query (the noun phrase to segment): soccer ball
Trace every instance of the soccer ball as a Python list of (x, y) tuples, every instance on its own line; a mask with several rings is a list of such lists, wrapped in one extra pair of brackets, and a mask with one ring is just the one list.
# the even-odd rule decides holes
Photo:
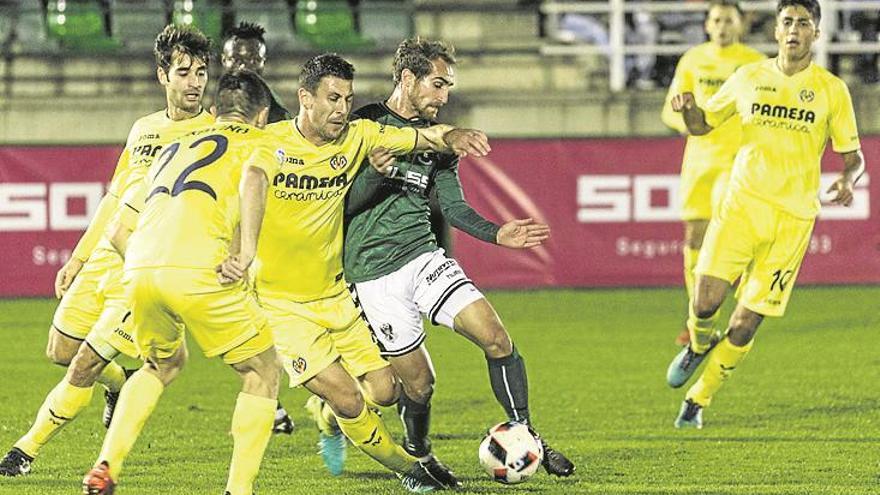
[(495, 481), (506, 484), (514, 484), (523, 482), (535, 473), (542, 462), (544, 453), (542, 444), (536, 437), (535, 433), (526, 425), (514, 422), (505, 422), (491, 428), (481, 444), (479, 450), (479, 457), (480, 463), (485, 470)]

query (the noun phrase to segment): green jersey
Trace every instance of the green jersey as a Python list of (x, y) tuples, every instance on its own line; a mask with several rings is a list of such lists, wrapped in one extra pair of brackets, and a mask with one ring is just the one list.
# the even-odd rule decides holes
[(270, 88), (270, 107), (268, 119), (268, 123), (273, 123), (285, 120), (290, 120), (292, 117), (289, 111), (284, 106), (277, 94)]
[[(478, 214), (465, 201), (458, 174), (458, 156), (429, 152), (417, 152), (410, 155), (397, 157), (391, 177), (384, 177), (367, 164), (361, 167), (348, 194), (346, 205), (346, 226), (343, 264), (346, 280), (354, 283), (372, 280), (394, 272), (419, 255), (439, 249), (431, 229), (429, 199), (435, 194), (443, 214), (451, 225), (481, 240), (494, 243), (499, 227)], [(431, 122), (420, 118), (408, 119), (396, 114), (382, 102), (363, 107), (354, 113), (354, 118), (362, 118), (397, 127), (429, 127)]]

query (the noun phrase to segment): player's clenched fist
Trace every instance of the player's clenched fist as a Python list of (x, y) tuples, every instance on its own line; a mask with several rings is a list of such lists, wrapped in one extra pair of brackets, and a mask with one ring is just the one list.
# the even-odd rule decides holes
[(695, 99), (693, 93), (685, 92), (686, 93), (679, 94), (672, 97), (671, 102), (672, 109), (676, 112), (682, 112), (682, 111), (694, 108), (696, 105)]
[(218, 275), (218, 279), (222, 286), (234, 283), (244, 278), (246, 274), (251, 261), (243, 259), (241, 259), (239, 255), (233, 255), (226, 258), (222, 264), (218, 265), (215, 269)]
[(486, 155), (491, 151), (486, 134), (481, 131), (472, 129), (454, 129), (443, 135), (443, 140), (454, 153), (462, 157), (470, 155), (481, 157)]

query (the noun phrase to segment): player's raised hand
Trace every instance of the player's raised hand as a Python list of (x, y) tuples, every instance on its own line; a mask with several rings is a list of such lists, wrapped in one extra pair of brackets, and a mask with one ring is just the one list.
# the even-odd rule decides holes
[(69, 288), (85, 263), (72, 255), (71, 258), (57, 271), (54, 287), (56, 297), (60, 299)]
[(837, 193), (835, 197), (831, 199), (831, 203), (841, 205), (848, 207), (852, 204), (854, 197), (853, 189), (854, 185), (852, 181), (845, 176), (842, 175), (830, 186), (826, 192), (829, 194), (835, 192)]
[(672, 109), (676, 112), (682, 112), (682, 111), (694, 108), (696, 105), (695, 99), (693, 93), (689, 92), (684, 92), (686, 93), (679, 94), (672, 97), (671, 102)]
[(370, 165), (380, 174), (386, 177), (390, 177), (396, 158), (389, 150), (383, 147), (374, 148), (369, 154), (368, 157)]
[(214, 269), (218, 274), (218, 279), (222, 286), (234, 283), (240, 280), (246, 276), (250, 262), (246, 262), (241, 259), (239, 255), (232, 255), (228, 257), (219, 265)]
[(550, 237), (550, 226), (536, 222), (531, 218), (513, 220), (504, 224), (499, 230), (496, 236), (496, 240), (497, 244), (510, 248), (519, 249), (525, 249), (535, 247), (540, 245)]
[(443, 140), (454, 153), (461, 157), (471, 155), (479, 157), (487, 155), (491, 150), (486, 134), (481, 131), (472, 129), (454, 129), (443, 135)]

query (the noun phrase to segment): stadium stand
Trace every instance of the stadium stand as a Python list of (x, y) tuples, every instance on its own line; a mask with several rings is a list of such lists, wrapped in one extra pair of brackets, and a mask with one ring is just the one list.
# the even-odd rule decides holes
[[(127, 122), (155, 107), (158, 94), (150, 61), (151, 38), (173, 15), (185, 22), (188, 7), (192, 22), (209, 24), (215, 32), (230, 21), (251, 20), (266, 25), (271, 60), (266, 77), (287, 103), (294, 105), (298, 65), (315, 52), (335, 50), (350, 56), (358, 71), (356, 87), (359, 102), (388, 92), (388, 74), (393, 48), (400, 39), (412, 33), (453, 42), (459, 54), (457, 96), (444, 111), (448, 117), (464, 124), (485, 126), (499, 136), (530, 136), (667, 135), (668, 131), (654, 115), (666, 89), (661, 85), (647, 91), (619, 91), (611, 82), (616, 54), (654, 53), (674, 59), (684, 46), (668, 35), (655, 45), (601, 46), (577, 39), (561, 39), (558, 35), (562, 15), (599, 6), (600, 12), (592, 14), (599, 23), (611, 23), (608, 6), (649, 5), (645, 2), (519, 2), (515, 0), (363, 0), (353, 11), (346, 1), (237, 0), (177, 2), (118, 0), (110, 2), (110, 34), (120, 46), (99, 56), (85, 47), (61, 50), (62, 40), (47, 33), (46, 12), (30, 3), (1, 1), (0, 6), (11, 13), (0, 22), (0, 44), (7, 76), (0, 81), (0, 108), (6, 110), (0, 118), (0, 142), (20, 142), (34, 138), (31, 130), (13, 124), (23, 116), (34, 122), (41, 142), (119, 142), (124, 129), (113, 132), (62, 125), (86, 111), (108, 122)], [(841, 57), (839, 72), (851, 85), (863, 133), (880, 131), (878, 86), (864, 84), (855, 54)], [(695, 13), (693, 2), (653, 2), (651, 8), (670, 10), (662, 16), (673, 30), (685, 25)], [(825, 44), (827, 50), (876, 49), (877, 42), (849, 41), (851, 34)], [(343, 47), (326, 44), (325, 26), (358, 41)], [(879, 2), (846, 2), (846, 9), (862, 6), (870, 10)], [(326, 12), (341, 22), (329, 27), (319, 20)], [(106, 101), (124, 101), (124, 109), (112, 113)], [(91, 18), (96, 27), (100, 1), (92, 0)], [(308, 14), (321, 6), (322, 11), (308, 27)], [(93, 26), (92, 36), (106, 40), (106, 33)], [(201, 15), (209, 5), (215, 8), (214, 18)], [(539, 12), (545, 13), (543, 38)], [(828, 21), (844, 22), (836, 16)]]

